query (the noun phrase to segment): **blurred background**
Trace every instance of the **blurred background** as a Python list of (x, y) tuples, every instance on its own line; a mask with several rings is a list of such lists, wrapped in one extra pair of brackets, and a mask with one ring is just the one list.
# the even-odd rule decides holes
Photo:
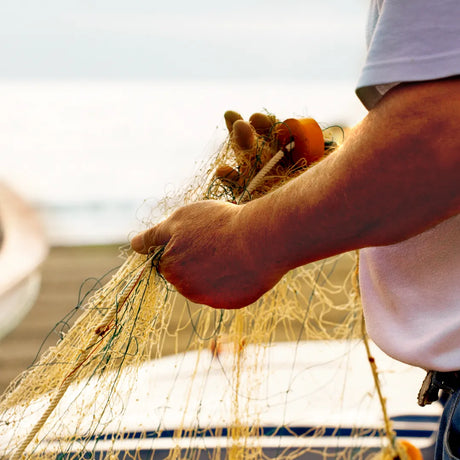
[(23, 195), (41, 214), (50, 243), (54, 245), (96, 244), (127, 241), (130, 234), (141, 226), (139, 219), (144, 217), (143, 200), (153, 203), (194, 174), (196, 163), (212, 154), (225, 134), (223, 114), (228, 108), (240, 111), (246, 118), (254, 111), (268, 110), (282, 119), (292, 116), (312, 116), (325, 125), (332, 124), (352, 125), (364, 116), (364, 110), (354, 94), (354, 88), (365, 54), (364, 34), (367, 5), (366, 0), (303, 0), (267, 1), (235, 0), (231, 2), (199, 1), (113, 0), (45, 0), (40, 2), (3, 0), (0, 4), (0, 133), (1, 178)]
[(336, 124), (352, 126), (366, 114), (353, 91), (365, 56), (366, 0), (308, 0), (258, 1), (172, 0), (168, 2), (153, 0), (0, 0), (0, 240), (0, 368), (0, 392), (19, 371), (30, 365), (37, 353), (58, 339), (64, 323), (59, 321), (85, 298), (85, 294), (100, 285), (95, 280), (121, 263), (119, 247), (147, 223), (157, 201), (186, 183), (203, 161), (216, 151), (226, 134), (223, 113), (230, 108), (247, 117), (253, 112), (267, 110), (281, 118), (312, 116), (325, 126)]

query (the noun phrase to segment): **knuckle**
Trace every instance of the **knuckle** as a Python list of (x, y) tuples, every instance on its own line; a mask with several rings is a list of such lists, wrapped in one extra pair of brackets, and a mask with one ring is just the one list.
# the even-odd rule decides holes
[(167, 244), (169, 239), (163, 228), (162, 224), (158, 224), (145, 232), (143, 237), (144, 239), (144, 246), (149, 252), (155, 248), (163, 245)]

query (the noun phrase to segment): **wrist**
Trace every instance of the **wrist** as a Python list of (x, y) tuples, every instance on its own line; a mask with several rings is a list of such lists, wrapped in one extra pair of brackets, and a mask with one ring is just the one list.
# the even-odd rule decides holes
[(240, 242), (245, 245), (247, 253), (247, 260), (251, 260), (254, 269), (265, 271), (268, 276), (282, 276), (289, 271), (293, 267), (289, 256), (286, 252), (283, 235), (283, 231), (279, 224), (283, 220), (272, 208), (271, 197), (265, 196), (239, 206), (238, 213), (238, 228), (241, 229), (241, 235)]

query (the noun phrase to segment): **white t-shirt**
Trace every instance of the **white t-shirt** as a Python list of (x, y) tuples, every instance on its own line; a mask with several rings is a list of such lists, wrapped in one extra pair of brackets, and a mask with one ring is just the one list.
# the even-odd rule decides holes
[[(443, 222), (432, 229), (400, 243), (383, 247), (369, 248), (361, 250), (360, 282), (367, 327), (370, 336), (386, 353), (401, 361), (427, 369), (446, 371), (460, 370), (460, 214)], [(386, 91), (401, 82), (432, 80), (460, 74), (460, 0), (372, 0), (367, 33), (368, 47), (368, 56), (357, 86), (357, 94), (368, 109), (374, 107)]]

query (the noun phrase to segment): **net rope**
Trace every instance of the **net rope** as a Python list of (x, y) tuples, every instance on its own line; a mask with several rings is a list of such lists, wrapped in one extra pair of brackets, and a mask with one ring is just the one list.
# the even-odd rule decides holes
[[(356, 254), (349, 253), (319, 261), (289, 272), (273, 289), (249, 307), (239, 310), (216, 310), (192, 303), (181, 297), (157, 272), (156, 264), (161, 256), (160, 250), (147, 256), (130, 253), (121, 268), (79, 308), (80, 315), (72, 327), (28, 369), (11, 383), (0, 399), (0, 459), (76, 459), (91, 458), (128, 459), (160, 458), (175, 459), (237, 459), (300, 458), (307, 452), (317, 453), (320, 458), (365, 458), (369, 450), (363, 445), (328, 452), (317, 449), (314, 438), (323, 434), (327, 423), (323, 420), (303, 433), (297, 431), (288, 403), (300, 380), (305, 378), (305, 411), (315, 404), (312, 387), (323, 385), (309, 375), (321, 370), (321, 363), (313, 360), (310, 366), (299, 370), (304, 342), (342, 343), (338, 358), (333, 352), (328, 359), (343, 362), (343, 354), (363, 343), (362, 312), (356, 280)], [(214, 176), (217, 167), (230, 164), (241, 169), (241, 156), (230, 139), (204, 164), (185, 190), (162, 200), (159, 213), (166, 216), (179, 206), (202, 199), (217, 199), (236, 202), (244, 196), (256, 199), (305, 170), (279, 161), (285, 153), (277, 151), (271, 138), (259, 139), (248, 168), (250, 172), (242, 190), (227, 180)], [(277, 372), (271, 367), (276, 351), (274, 343), (289, 346), (287, 386), (283, 390), (273, 387)], [(372, 428), (381, 441), (384, 458), (405, 458), (391, 434), (389, 443), (384, 440), (385, 432), (392, 432), (390, 425)], [(327, 155), (338, 145), (326, 129)], [(267, 408), (276, 408), (277, 420), (264, 420)], [(152, 423), (148, 426), (133, 419), (133, 414), (141, 414)], [(269, 437), (273, 439), (271, 450), (267, 451), (261, 444)], [(281, 434), (290, 435), (292, 446), (283, 445)], [(156, 400), (151, 409), (145, 405), (148, 400)], [(125, 445), (122, 452), (116, 445), (121, 442)], [(325, 381), (336, 376), (324, 374)]]

